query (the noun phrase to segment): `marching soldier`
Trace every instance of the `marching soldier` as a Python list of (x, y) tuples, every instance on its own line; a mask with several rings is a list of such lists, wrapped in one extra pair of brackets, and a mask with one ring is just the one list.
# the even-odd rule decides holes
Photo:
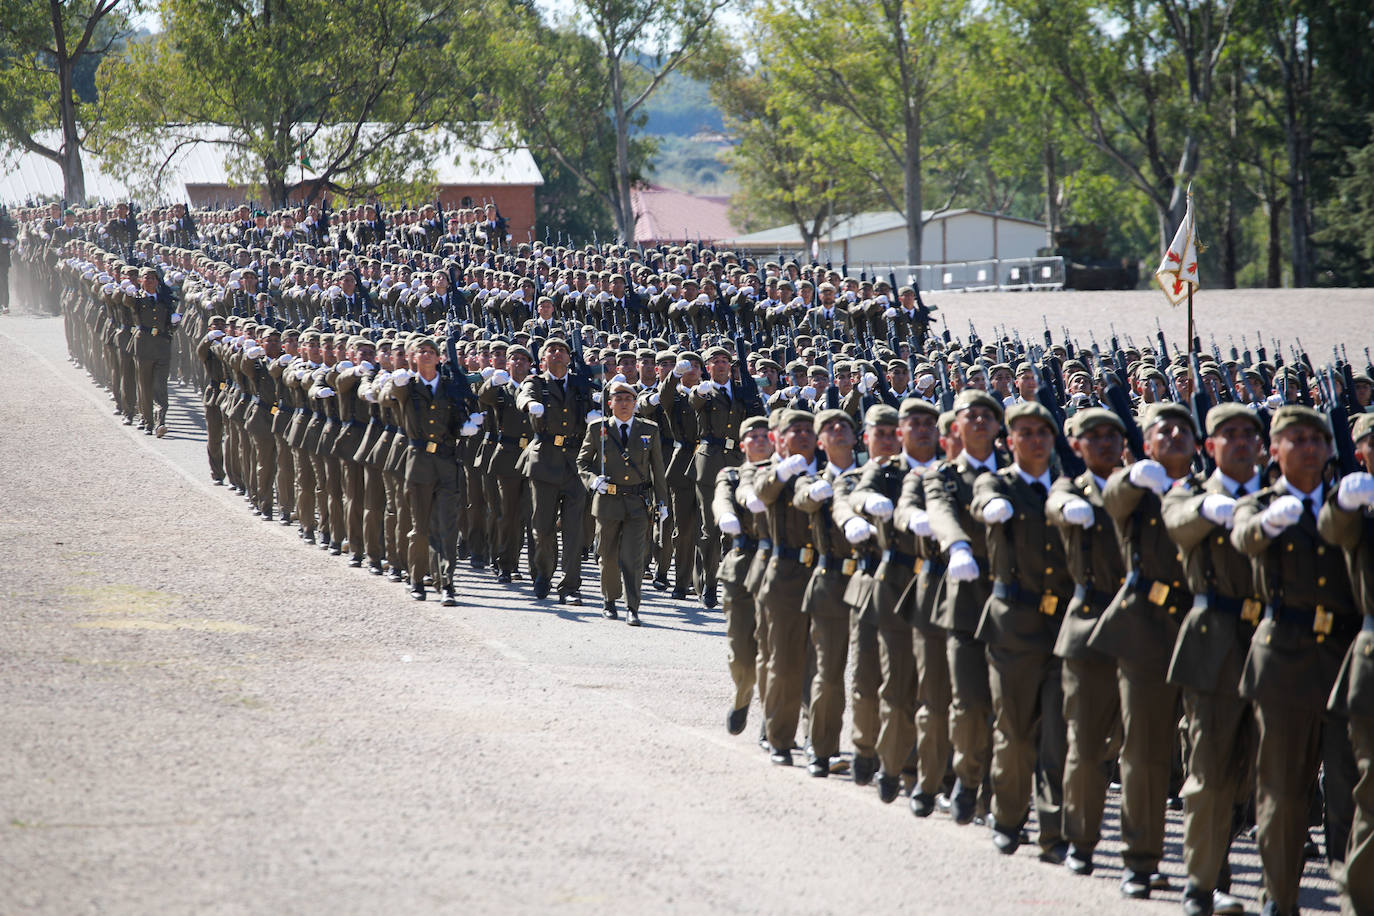
[(1374, 776), (1374, 509), (1374, 477), (1368, 472), (1374, 468), (1374, 413), (1361, 415), (1352, 429), (1357, 461), (1366, 470), (1345, 476), (1334, 495), (1324, 503), (1318, 522), (1321, 537), (1343, 549), (1355, 597), (1363, 616), (1362, 630), (1349, 649), (1329, 701), (1328, 710), (1333, 717), (1348, 716), (1350, 739), (1360, 778), (1354, 789), (1354, 810), (1345, 862), (1342, 913), (1374, 913)]
[(558, 586), (559, 602), (580, 606), (581, 562), (583, 543), (582, 517), (587, 496), (576, 466), (576, 455), (589, 421), (600, 418), (600, 412), (592, 409), (591, 391), (587, 383), (569, 372), (571, 352), (565, 340), (549, 337), (542, 348), (543, 371), (526, 378), (519, 388), (516, 407), (528, 413), (536, 441), (522, 454), (518, 468), (530, 479), (532, 494), (532, 526), (534, 541), (533, 582), (536, 598), (547, 598), (559, 559), (558, 534), (561, 527), (563, 576)]
[(667, 486), (657, 425), (635, 415), (636, 397), (633, 387), (624, 382), (612, 382), (604, 392), (611, 414), (590, 422), (576, 463), (592, 495), (592, 511), (596, 518), (600, 558), (604, 617), (617, 620), (616, 602), (623, 592), (629, 626), (640, 626), (639, 609), (651, 515), (666, 514)]
[(1214, 406), (1207, 414), (1205, 450), (1217, 465), (1211, 476), (1193, 475), (1165, 493), (1162, 515), (1170, 536), (1181, 552), (1188, 586), (1194, 596), (1193, 608), (1181, 624), (1168, 670), (1168, 680), (1182, 689), (1188, 740), (1187, 780), (1181, 793), (1184, 801), (1184, 858), (1189, 878), (1183, 895), (1185, 914), (1242, 913), (1243, 905), (1229, 894), (1230, 874), (1227, 853), (1243, 809), (1252, 795), (1257, 737), (1253, 709), (1238, 693), (1242, 667), (1262, 607), (1254, 583), (1249, 559), (1231, 546), (1230, 533), (1238, 500), (1262, 489), (1258, 468), (1263, 429), (1257, 414), (1237, 403)]
[(1255, 704), (1259, 733), (1256, 773), (1256, 813), (1266, 895), (1265, 915), (1295, 913), (1305, 856), (1310, 788), (1322, 767), (1327, 829), (1327, 855), (1339, 875), (1350, 827), (1356, 771), (1350, 740), (1343, 717), (1326, 712), (1343, 658), (1362, 625), (1342, 552), (1320, 535), (1316, 517), (1328, 495), (1339, 499), (1339, 488), (1328, 485), (1322, 477), (1331, 448), (1331, 431), (1323, 414), (1302, 405), (1284, 405), (1275, 410), (1270, 427), (1271, 453), (1282, 475), (1273, 484), (1238, 501), (1231, 537), (1233, 546), (1250, 557), (1256, 587), (1266, 608), (1251, 642), (1241, 678), (1241, 695)]

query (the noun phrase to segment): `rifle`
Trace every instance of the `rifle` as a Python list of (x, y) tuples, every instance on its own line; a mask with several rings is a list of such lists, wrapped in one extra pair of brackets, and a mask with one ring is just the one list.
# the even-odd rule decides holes
[(1037, 376), (1038, 384), (1036, 397), (1049, 412), (1054, 419), (1055, 435), (1055, 450), (1059, 457), (1064, 473), (1071, 477), (1075, 477), (1087, 469), (1082, 458), (1073, 451), (1063, 430), (1065, 419), (1064, 411), (1058, 400), (1048, 387), (1038, 359), (1032, 359), (1031, 365)]
[(942, 357), (936, 361), (940, 383), (940, 407), (942, 413), (951, 410), (954, 402), (954, 394), (950, 381), (946, 360)]
[(1333, 371), (1329, 365), (1324, 371), (1324, 378), (1319, 374), (1318, 380), (1327, 403), (1327, 414), (1331, 427), (1339, 465), (1342, 474), (1350, 474), (1360, 469), (1356, 461), (1353, 438), (1348, 415), (1342, 402), (1335, 396), (1335, 383)]
[(1103, 393), (1104, 405), (1114, 413), (1124, 423), (1126, 430), (1125, 440), (1133, 455), (1138, 459), (1144, 458), (1143, 434), (1137, 422), (1129, 396), (1121, 385), (1111, 383), (1105, 387)]
[[(1202, 435), (1206, 428), (1205, 422), (1207, 414), (1212, 406), (1210, 397), (1204, 389), (1200, 368), (1200, 359), (1195, 351), (1189, 355), (1190, 368), (1193, 374), (1193, 388), (1189, 401), (1190, 408), (1198, 435)], [(1215, 461), (1204, 450), (1199, 451), (1204, 472), (1209, 475), (1216, 469)]]

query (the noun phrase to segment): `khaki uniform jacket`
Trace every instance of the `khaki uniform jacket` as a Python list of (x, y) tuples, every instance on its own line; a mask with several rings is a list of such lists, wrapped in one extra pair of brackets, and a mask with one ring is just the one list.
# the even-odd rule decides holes
[(487, 379), (478, 390), (478, 402), (487, 415), (488, 424), (494, 424), (496, 431), (496, 439), (488, 457), (485, 470), (499, 477), (520, 477), (517, 466), (523, 452), (533, 441), (533, 431), (528, 413), (516, 408), (517, 388), (513, 381), (504, 385), (496, 385)]
[[(746, 476), (752, 476), (752, 467), (746, 466), (741, 468), (725, 467), (717, 475), (712, 504), (713, 515), (718, 521), (723, 515), (732, 514), (739, 519), (741, 530), (740, 538), (747, 542), (758, 542), (761, 531), (757, 518), (739, 498), (739, 488)], [(734, 584), (744, 584), (757, 548), (738, 547), (733, 544), (722, 558), (718, 571), (718, 581)]]
[(1320, 533), (1329, 542), (1340, 547), (1344, 552), (1356, 602), (1365, 617), (1365, 629), (1351, 645), (1329, 699), (1329, 709), (1335, 713), (1374, 717), (1374, 631), (1370, 631), (1370, 620), (1374, 618), (1374, 513), (1345, 511), (1333, 497), (1322, 507), (1318, 525)]
[(1052, 531), (1044, 510), (1049, 491), (1042, 498), (1013, 466), (977, 479), (970, 513), (980, 520), (988, 503), (998, 497), (1010, 500), (1014, 515), (1002, 524), (985, 524), (989, 567), (995, 580), (994, 593), (988, 600), (976, 636), (988, 644), (1014, 650), (1052, 653), (1073, 589), (1062, 541)]
[[(1254, 585), (1251, 559), (1234, 548), (1228, 530), (1209, 521), (1199, 513), (1202, 502), (1208, 494), (1229, 495), (1219, 471), (1209, 477), (1191, 476), (1183, 483), (1168, 490), (1163, 501), (1163, 520), (1170, 536), (1182, 554), (1187, 584), (1195, 596), (1194, 606), (1181, 625), (1169, 669), (1169, 682), (1205, 693), (1236, 697), (1242, 669), (1262, 605)], [(1229, 607), (1208, 607), (1219, 600)], [(1234, 602), (1243, 604), (1242, 612), (1235, 611)]]
[[(975, 481), (983, 471), (971, 465), (967, 454), (962, 454), (952, 461), (943, 461), (927, 471), (922, 480), (926, 506), (934, 536), (946, 560), (951, 546), (960, 541), (966, 541), (978, 562), (983, 579), (991, 579), (987, 558), (986, 533), (983, 525), (971, 512)], [(984, 610), (985, 587), (978, 587), (978, 583), (947, 583), (945, 599), (932, 621), (946, 629), (972, 633), (976, 630)], [(990, 458), (1001, 469), (1007, 462), (995, 451)]]
[(584, 382), (569, 372), (562, 389), (546, 371), (528, 376), (519, 387), (516, 402), (518, 408), (527, 411), (529, 403), (538, 402), (545, 406), (544, 416), (529, 418), (536, 440), (521, 454), (517, 469), (532, 480), (561, 485), (577, 474), (575, 461), (577, 450), (585, 435), (587, 413), (592, 409), (591, 392)]
[[(1325, 709), (1353, 632), (1344, 631), (1359, 620), (1343, 553), (1320, 536), (1316, 521), (1305, 512), (1300, 520), (1271, 539), (1263, 530), (1260, 515), (1276, 499), (1291, 492), (1282, 480), (1239, 501), (1231, 537), (1233, 545), (1250, 558), (1256, 586), (1267, 612), (1252, 638), (1241, 680), (1240, 694), (1257, 702), (1308, 709), (1318, 712)], [(1285, 611), (1314, 613), (1318, 607), (1331, 616), (1332, 633), (1318, 641), (1312, 624), (1295, 622)]]
[[(1101, 615), (1124, 583), (1126, 571), (1114, 523), (1105, 508), (1101, 491), (1093, 474), (1087, 471), (1075, 478), (1061, 477), (1054, 482), (1046, 506), (1046, 519), (1057, 529), (1065, 551), (1067, 566), (1077, 588), (1064, 617), (1054, 652), (1059, 658), (1086, 658), (1105, 660), (1104, 656), (1088, 648), (1087, 642)], [(1063, 517), (1064, 505), (1074, 498), (1083, 498), (1094, 508), (1094, 525), (1089, 530), (1068, 522)]]
[[(582, 477), (592, 494), (592, 511), (595, 518), (624, 519), (634, 511), (647, 509), (650, 495), (657, 504), (666, 504), (668, 497), (665, 470), (657, 426), (650, 421), (635, 417), (631, 422), (628, 444), (622, 447), (618, 433), (619, 425), (613, 418), (596, 420), (589, 424), (578, 455), (577, 464)], [(594, 480), (603, 474), (609, 478), (607, 493), (598, 493), (593, 488)], [(628, 488), (635, 488), (634, 492), (626, 492)]]

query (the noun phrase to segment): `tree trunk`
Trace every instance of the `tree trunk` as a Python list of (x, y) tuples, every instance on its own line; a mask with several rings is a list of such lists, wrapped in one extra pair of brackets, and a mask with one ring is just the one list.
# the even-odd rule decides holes
[(1058, 246), (1056, 238), (1059, 221), (1059, 210), (1056, 150), (1052, 139), (1047, 136), (1043, 148), (1046, 203), (1045, 211), (1046, 227), (1046, 248), (1053, 250)]
[(634, 239), (635, 219), (632, 202), (629, 157), (629, 127), (625, 105), (623, 77), (620, 59), (612, 52), (608, 57), (612, 88), (614, 126), (616, 133), (616, 161), (615, 184), (617, 204), (614, 208), (620, 244), (631, 245)]
[(278, 208), (286, 206), (288, 193), (287, 189), (286, 166), (271, 157), (264, 159), (263, 166), (267, 196), (273, 207)]
[(922, 124), (920, 113), (913, 104), (907, 104), (904, 161), (904, 205), (906, 209), (907, 231), (907, 256), (909, 265), (918, 265), (922, 263), (923, 223), (923, 181), (921, 160)]
[(1287, 178), (1292, 274), (1291, 282), (1294, 287), (1306, 287), (1312, 284), (1312, 255), (1310, 243), (1310, 222), (1308, 193), (1310, 138), (1306, 122), (1310, 86), (1306, 66), (1309, 50), (1299, 45), (1297, 23), (1289, 23), (1286, 46), (1279, 55), (1284, 64), (1284, 85), (1285, 107), (1284, 121), (1285, 143), (1288, 160)]
[(1227, 208), (1222, 250), (1223, 288), (1236, 289), (1238, 268), (1237, 251), (1239, 231), (1239, 219), (1236, 198), (1240, 190), (1238, 167), (1238, 119), (1237, 114), (1240, 99), (1239, 80), (1236, 73), (1232, 71), (1230, 78), (1228, 133), (1229, 142), (1226, 191)]
[(1282, 286), (1282, 263), (1283, 257), (1281, 241), (1281, 213), (1283, 206), (1282, 198), (1270, 188), (1263, 203), (1267, 218), (1268, 234), (1266, 249), (1266, 287), (1271, 288), (1278, 288)]
[(73, 80), (73, 62), (68, 55), (61, 0), (49, 0), (49, 11), (53, 25), (56, 55), (55, 68), (59, 85), (59, 111), (62, 135), (62, 144), (59, 150), (64, 183), (64, 197), (68, 204), (84, 205), (86, 201), (84, 178), (80, 152), (80, 139), (77, 132)]

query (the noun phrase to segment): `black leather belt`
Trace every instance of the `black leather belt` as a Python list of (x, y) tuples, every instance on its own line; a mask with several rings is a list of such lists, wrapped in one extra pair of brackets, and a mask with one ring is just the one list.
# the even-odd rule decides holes
[(774, 559), (794, 560), (807, 567), (812, 566), (816, 560), (816, 552), (814, 548), (808, 547), (799, 549), (795, 548), (790, 548), (780, 544), (774, 544), (771, 554)]
[(732, 547), (745, 552), (754, 551), (759, 547), (760, 542), (743, 535), (733, 536), (732, 543)]
[(350, 427), (364, 426), (367, 425), (367, 421), (357, 420), (350, 420), (346, 421), (346, 425)]
[(298, 407), (294, 409), (294, 413), (301, 414), (309, 414), (313, 412), (310, 409), (305, 407)]
[(1073, 598), (1088, 606), (1099, 610), (1103, 609), (1114, 600), (1115, 594), (1092, 589), (1085, 585), (1080, 584), (1075, 586)]
[(409, 440), (410, 446), (420, 452), (428, 454), (432, 454), (441, 457), (452, 457), (455, 453), (455, 446), (451, 444), (440, 443), (422, 439), (420, 440)]
[(1264, 604), (1256, 598), (1239, 599), (1210, 592), (1195, 596), (1192, 607), (1221, 612), (1236, 616), (1254, 626), (1258, 624), (1264, 610)]
[(1068, 605), (1060, 596), (1051, 592), (1037, 593), (1022, 589), (1017, 583), (1010, 583), (995, 579), (992, 588), (993, 596), (1010, 604), (1018, 604), (1036, 607), (1043, 614), (1054, 617)]
[(1330, 611), (1320, 605), (1312, 609), (1297, 608), (1284, 606), (1278, 607), (1271, 605), (1265, 609), (1265, 618), (1314, 632), (1318, 642), (1322, 642), (1328, 636), (1344, 641), (1351, 639), (1365, 625), (1360, 615)]
[(572, 435), (556, 435), (545, 433), (538, 433), (535, 440), (541, 443), (549, 442), (558, 447), (565, 447), (571, 444), (577, 444), (577, 437)]
[(607, 482), (607, 486), (606, 495), (623, 496), (639, 496), (643, 494), (645, 484), (615, 484)]
[(522, 448), (529, 444), (529, 437), (521, 437), (501, 435), (496, 438), (501, 444), (514, 446)]
[(383, 431), (386, 433), (395, 433), (399, 431), (399, 427), (394, 425), (388, 424), (383, 427)]
[(882, 561), (891, 569), (897, 569), (908, 570), (915, 574), (919, 575), (927, 565), (934, 565), (923, 558), (893, 549), (886, 549), (882, 555)]
[(757, 549), (758, 551), (771, 554), (773, 548), (773, 544), (771, 540), (766, 538), (760, 538), (757, 543)]
[(856, 557), (845, 557), (837, 555), (820, 555), (816, 567), (821, 571), (828, 574), (835, 574), (846, 577), (850, 576), (860, 568), (860, 560)]
[(1145, 593), (1148, 601), (1158, 607), (1167, 607), (1171, 614), (1175, 614), (1180, 606), (1191, 606), (1193, 600), (1185, 588), (1160, 580), (1145, 579), (1136, 570), (1127, 576), (1125, 586), (1129, 591)]

